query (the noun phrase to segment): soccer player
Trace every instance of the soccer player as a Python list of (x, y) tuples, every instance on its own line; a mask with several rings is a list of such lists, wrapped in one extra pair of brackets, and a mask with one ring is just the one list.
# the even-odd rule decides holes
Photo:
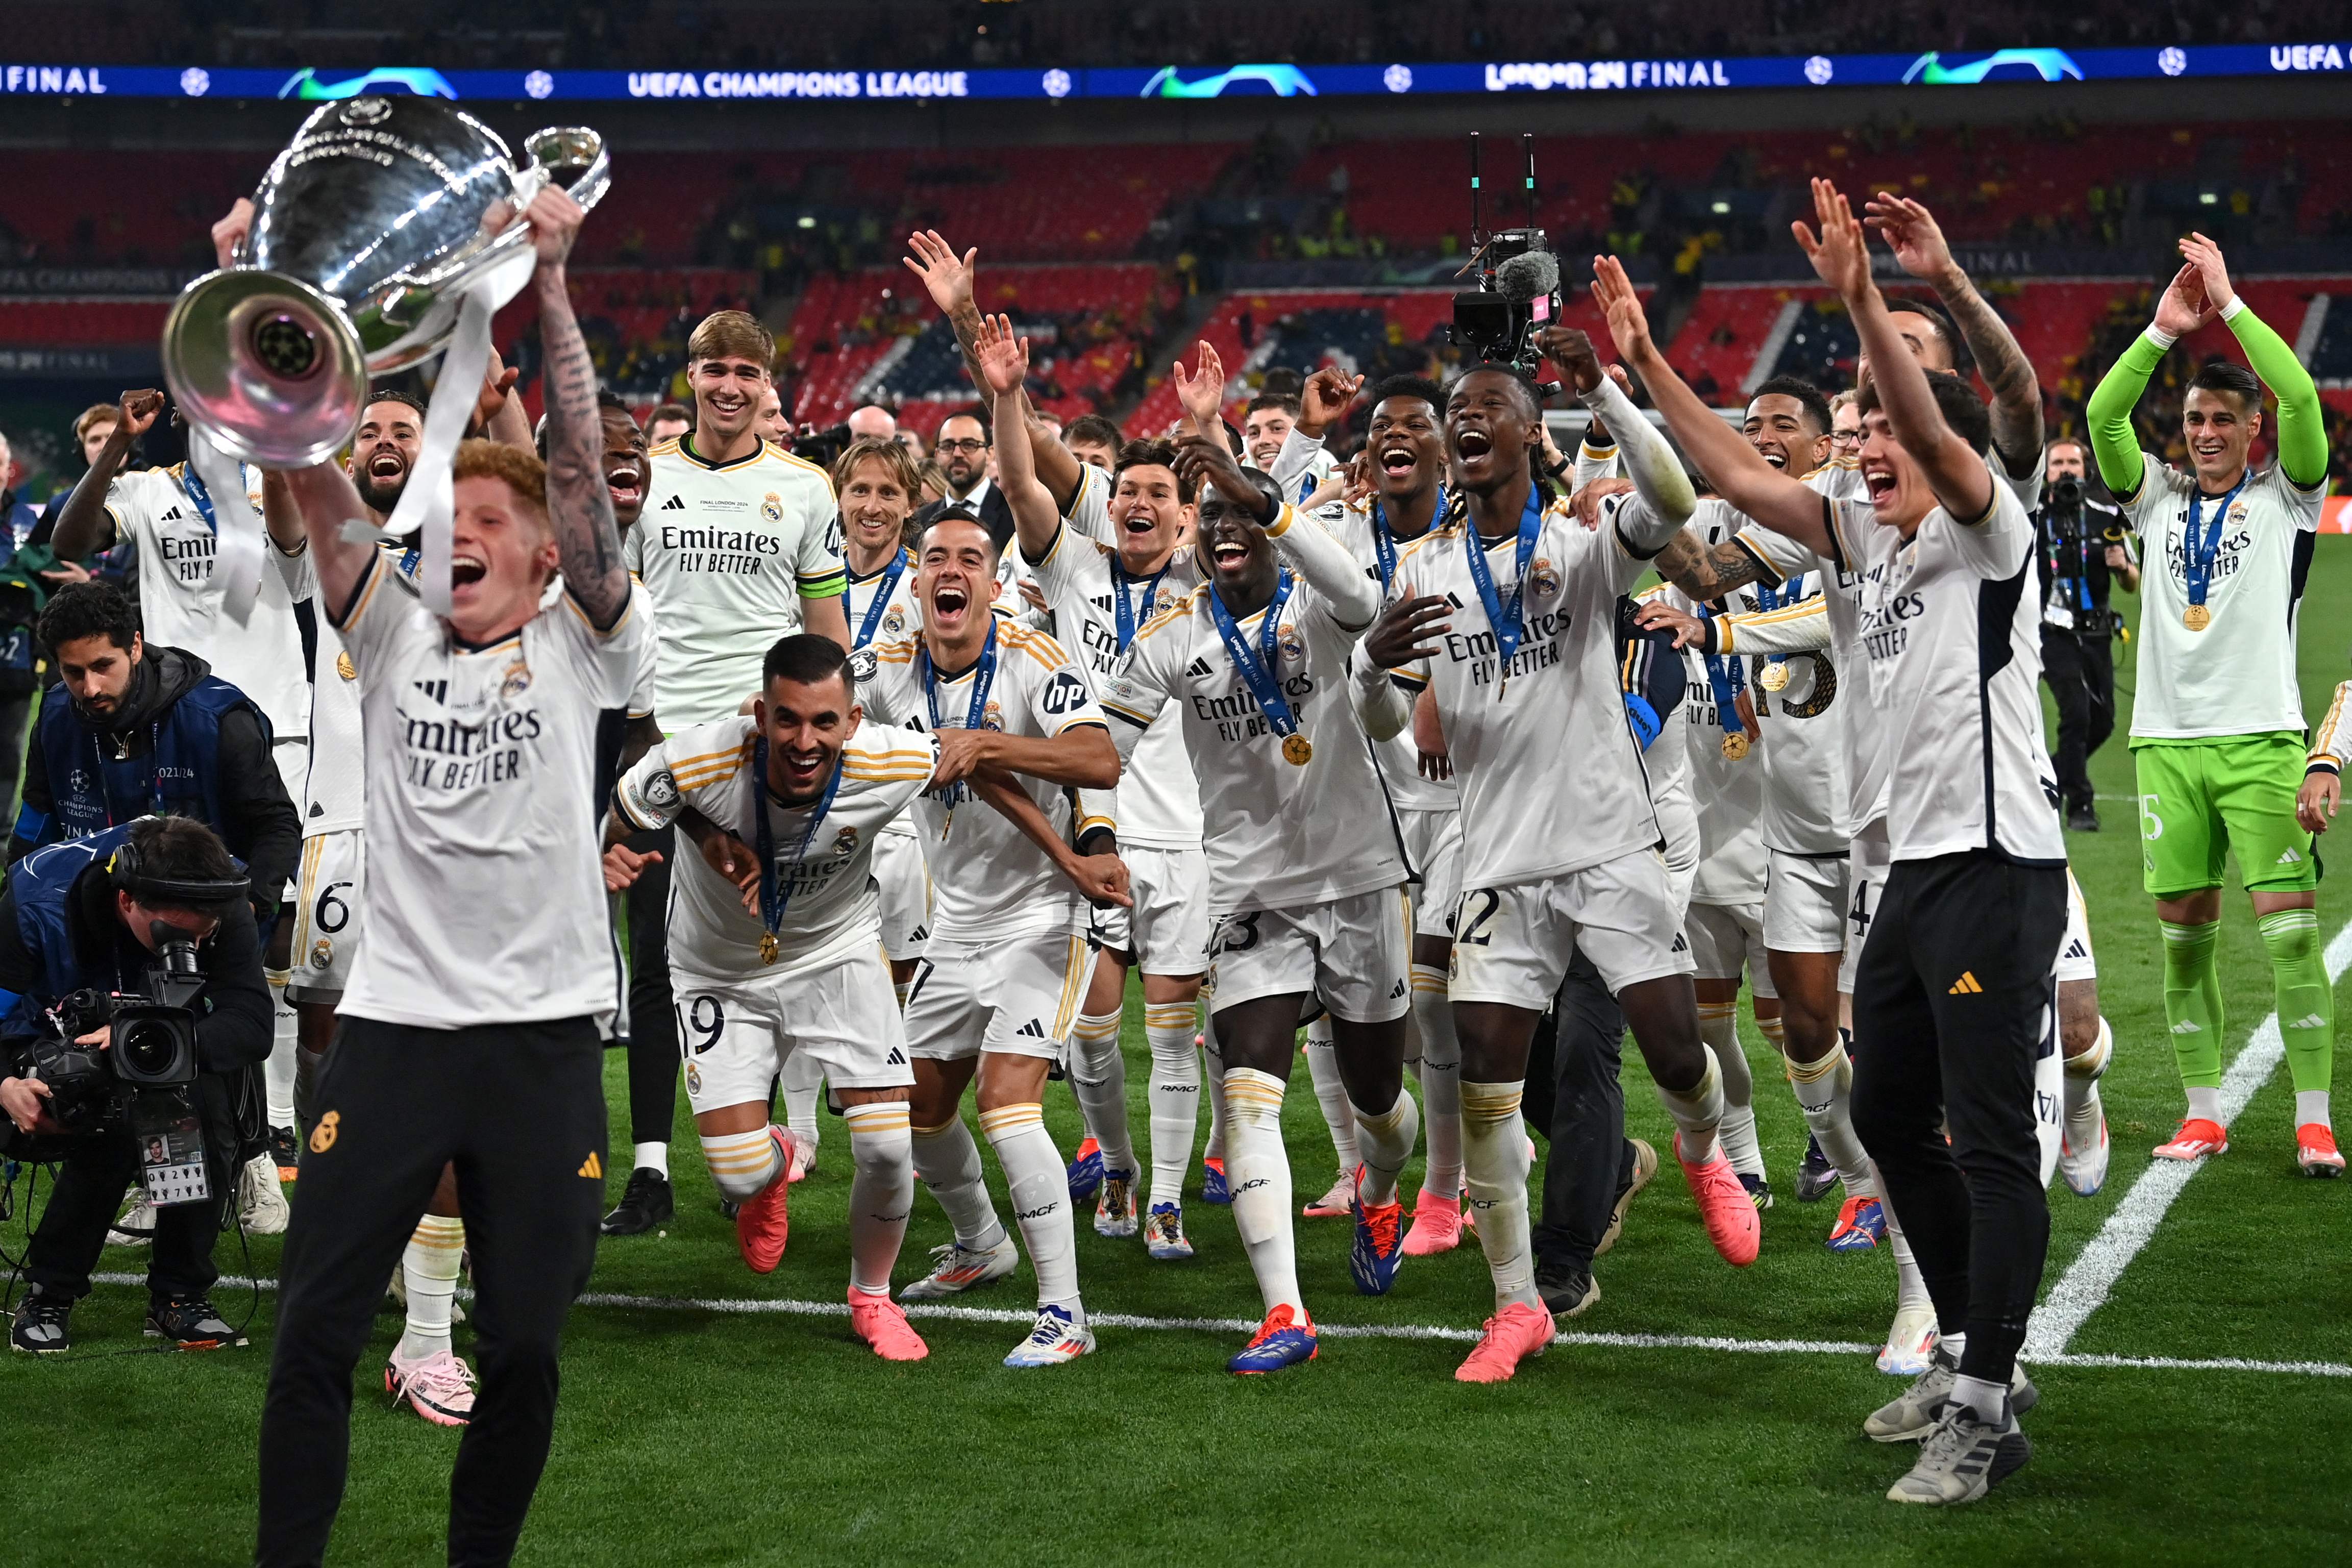
[(888, 1291), (914, 1192), (908, 1096), (914, 1079), (886, 961), (877, 957), (880, 904), (871, 870), (883, 831), (931, 780), (938, 747), (932, 737), (862, 721), (846, 654), (830, 639), (803, 633), (778, 640), (764, 660), (765, 685), (751, 715), (679, 732), (642, 757), (620, 784), (607, 832), (606, 886), (633, 882), (646, 858), (619, 842), (628, 832), (674, 825), (689, 811), (718, 831), (676, 874), (669, 953), (686, 1031), (686, 1082), (707, 1163), (721, 1193), (738, 1204), (738, 1244), (753, 1272), (772, 1273), (785, 1249), (792, 1140), (769, 1122), (770, 1082), (793, 1054), (815, 1057), (848, 1125), (855, 1172), (849, 1197), (852, 1264), (848, 1298), (853, 1331), (886, 1360), (921, 1360), (929, 1352)]
[(377, 548), (343, 535), (362, 503), (345, 473), (328, 464), (290, 476), (323, 598), (358, 674), (368, 767), (366, 944), (345, 994), (333, 1067), (324, 1081), (282, 1265), (278, 1333), (260, 1438), (259, 1563), (316, 1563), (323, 1554), (344, 1484), (352, 1368), (388, 1274), (446, 1165), (455, 1162), (480, 1287), (480, 1388), (451, 1479), (450, 1559), (504, 1563), (512, 1553), (551, 1440), (562, 1321), (593, 1265), (606, 1135), (597, 1021), (618, 999), (600, 920), (595, 821), (586, 790), (599, 710), (625, 703), (649, 654), (600, 465), (594, 373), (567, 295), (563, 263), (583, 215), (567, 193), (550, 188), (528, 207), (547, 371), (551, 464), (512, 446), (467, 442), (457, 456), (450, 616), (434, 615)]
[[(2158, 1157), (2193, 1161), (2229, 1148), (2220, 1104), (2222, 1019), (2218, 954), (2224, 854), (2234, 849), (2273, 972), (2274, 996), (2294, 1090), (2297, 1166), (2307, 1176), (2336, 1177), (2344, 1168), (2328, 1111), (2333, 1050), (2332, 996), (2315, 916), (2316, 868), (2307, 823), (2297, 821), (2294, 798), (2304, 774), (2303, 716), (2296, 674), (2296, 619), (2327, 479), (2328, 454), (2317, 389), (2292, 349), (2234, 293), (2220, 246), (2198, 234), (2179, 242), (2185, 261), (2158, 302), (2154, 321), (2104, 377), (2085, 411), (2095, 460), (2150, 563), (2143, 591), (2141, 672), (2129, 740), (2137, 772), (2145, 888), (2155, 900), (2165, 947), (2164, 1000), (2188, 1113)], [(2181, 430), (2190, 470), (2182, 474), (2139, 449), (2130, 418), (2143, 386), (2172, 344), (2220, 316), (2239, 341), (2252, 368), (2213, 361), (2191, 376), (2182, 402)], [(2249, 449), (2263, 429), (2264, 383), (2277, 396), (2276, 463), (2257, 474)]]
[(1318, 1333), (1297, 1284), (1289, 1172), (1279, 1121), (1301, 1012), (1318, 1002), (1332, 1016), (1335, 1051), (1360, 1135), (1350, 1272), (1360, 1292), (1386, 1293), (1402, 1261), (1402, 1214), (1396, 1184), (1417, 1140), (1417, 1106), (1402, 1090), (1409, 934), (1403, 864), (1388, 823), (1377, 764), (1344, 697), (1346, 660), (1379, 608), (1379, 592), (1344, 546), (1285, 502), (1270, 476), (1240, 469), (1220, 440), (1193, 434), (1177, 455), (1177, 477), (1198, 488), (1198, 545), (1209, 557), (1208, 580), (1136, 639), (1103, 706), (1128, 726), (1121, 747), (1132, 751), (1169, 716), (1178, 718), (1199, 779), (1212, 910), (1218, 923), (1211, 993), (1229, 1113), (1225, 1158), (1235, 1220), (1264, 1299), (1265, 1319), (1228, 1370), (1258, 1375), (1314, 1358)]
[(1601, 266), (1595, 294), (1610, 311), (1612, 333), (1656, 394), (1669, 423), (1735, 507), (1839, 567), (1828, 612), (1851, 622), (1863, 654), (1853, 675), (1869, 685), (1886, 772), (1888, 868), (1856, 975), (1853, 1123), (1904, 1221), (1942, 1330), (1932, 1363), (1906, 1394), (1867, 1418), (1865, 1433), (1884, 1442), (1926, 1438), (1917, 1464), (1887, 1494), (1895, 1501), (1942, 1506), (1977, 1500), (2031, 1457), (2016, 1414), (2036, 1397), (2014, 1362), (2042, 1276), (2049, 1227), (2032, 1101), (2053, 1003), (2052, 973), (2067, 918), (2063, 839), (2050, 797), (2040, 703), (2033, 528), (2020, 497), (1989, 470), (1990, 416), (1964, 382), (1922, 370), (1873, 279), (1864, 228), (1830, 182), (1813, 182), (1819, 231), (1794, 225), (1800, 243), (1850, 309), (1874, 371), (1858, 402), (1867, 436), (1857, 466), (1866, 497), (1832, 499), (1766, 465), (1674, 382), (1613, 264)]
[[(1063, 789), (1109, 790), (1119, 779), (1117, 751), (1087, 680), (1054, 639), (1000, 620), (989, 608), (997, 570), (993, 542), (982, 524), (950, 516), (927, 529), (919, 552), (915, 591), (922, 625), (860, 651), (872, 668), (859, 693), (868, 716), (937, 736), (942, 758), (936, 786), (914, 808), (934, 884), (931, 936), (907, 997), (906, 1029), (914, 1066), (913, 1134), (915, 1168), (952, 1220), (955, 1239), (936, 1251), (933, 1270), (901, 1291), (901, 1300), (934, 1300), (1009, 1274), (1017, 1256), (982, 1185), (978, 1148), (958, 1112), (963, 1091), (976, 1079), (980, 1120), (999, 1158), (1039, 1282), (1034, 1330), (1005, 1360), (1013, 1368), (1057, 1365), (1096, 1347), (1078, 1289), (1066, 1168), (1043, 1123), (1042, 1098), (1048, 1068), (1062, 1055), (1088, 973), (1087, 896), (1125, 896), (1109, 822), (1087, 822), (1075, 854), (1066, 844), (1073, 814)], [(970, 804), (963, 783), (977, 768), (1007, 775), (1052, 825), (1042, 844), (1013, 820)]]
[[(1116, 807), (1120, 853), (1129, 869), (1133, 906), (1106, 910), (1097, 923), (1100, 945), (1086, 1005), (1073, 1027), (1071, 1081), (1101, 1155), (1095, 1229), (1112, 1238), (1136, 1234), (1137, 1164), (1129, 1132), (1119, 1034), (1128, 968), (1140, 968), (1151, 1066), (1148, 1103), (1151, 1178), (1143, 1231), (1150, 1256), (1164, 1260), (1191, 1257), (1181, 1199), (1197, 1125), (1201, 1076), (1194, 1046), (1198, 999), (1211, 945), (1210, 870), (1203, 850), (1201, 798), (1181, 716), (1169, 711), (1139, 741), (1123, 766)], [(1178, 605), (1203, 580), (1193, 550), (1176, 542), (1194, 519), (1192, 484), (1179, 478), (1174, 447), (1165, 442), (1130, 442), (1118, 453), (1108, 510), (1117, 544), (1104, 544), (1066, 526), (1048, 489), (1035, 476), (1030, 426), (1020, 417), (1019, 399), (1028, 347), (1001, 318), (982, 325), (980, 364), (996, 401), (999, 478), (1013, 514), (1022, 556), (1099, 699), (1145, 622)]]
[[(772, 385), (773, 336), (741, 311), (719, 310), (699, 322), (688, 344), (688, 379), (697, 401), (695, 430), (652, 449), (643, 522), (625, 536), (626, 562), (660, 613), (654, 708), (670, 731), (730, 719), (759, 688), (761, 659), (777, 634), (800, 630), (831, 637), (846, 650), (851, 639), (840, 601), (845, 584), (832, 486), (824, 471), (765, 441), (758, 414)], [(632, 907), (629, 1060), (632, 1168), (624, 1195), (604, 1222), (606, 1235), (639, 1234), (667, 1220), (675, 1209), (667, 1163), (679, 1063), (672, 992), (667, 981), (660, 919), (636, 917), (666, 907), (667, 841), (656, 846), (664, 855), (637, 884)]]
[(1508, 366), (1480, 366), (1455, 380), (1445, 410), (1448, 452), (1466, 505), (1464, 525), (1433, 531), (1403, 553), (1395, 597), (1356, 655), (1352, 693), (1375, 739), (1396, 734), (1412, 719), (1406, 692), (1432, 688), (1462, 798), (1463, 880), (1449, 988), (1462, 1049), (1465, 1179), (1496, 1287), (1496, 1311), (1457, 1378), (1499, 1382), (1550, 1342), (1554, 1323), (1533, 1286), (1526, 1189), (1529, 1156), (1518, 1110), (1530, 1037), (1577, 947), (1590, 954), (1619, 1000), (1678, 1132), (1675, 1145), (1714, 1245), (1737, 1266), (1756, 1257), (1759, 1217), (1719, 1146), (1722, 1077), (1699, 1033), (1688, 951), (1656, 845), (1662, 836), (1618, 686), (1616, 601), (1690, 515), (1696, 499), (1677, 458), (1607, 377), (1581, 333), (1566, 343), (1580, 396), (1617, 434), (1640, 492), (1598, 533), (1579, 526), (1541, 473), (1540, 402), (1531, 385)]

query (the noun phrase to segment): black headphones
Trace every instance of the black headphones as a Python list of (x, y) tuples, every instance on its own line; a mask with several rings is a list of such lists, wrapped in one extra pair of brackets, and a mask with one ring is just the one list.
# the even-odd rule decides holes
[(144, 903), (158, 902), (167, 907), (226, 904), (250, 896), (250, 883), (248, 878), (206, 879), (176, 879), (153, 876), (143, 873), (135, 841), (127, 836), (113, 851), (107, 866), (110, 886)]

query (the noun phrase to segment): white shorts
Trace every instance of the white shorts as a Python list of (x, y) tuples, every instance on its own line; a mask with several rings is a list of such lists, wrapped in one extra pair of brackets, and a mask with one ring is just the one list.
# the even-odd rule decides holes
[(1410, 904), (1400, 889), (1380, 889), (1318, 904), (1238, 912), (1219, 922), (1213, 961), (1202, 993), (1212, 1012), (1261, 998), (1296, 993), (1313, 995), (1337, 1019), (1358, 1023), (1385, 1022), (1403, 1016), (1410, 1009)]
[(1852, 841), (1848, 863), (1848, 907), (1843, 929), (1845, 939), (1839, 982), (1839, 991), (1851, 996), (1853, 989), (1856, 968), (1885, 887), (1891, 861), (1891, 850), (1885, 821), (1882, 818)]
[(961, 1060), (988, 1051), (1059, 1060), (1092, 971), (1093, 946), (1086, 937), (1066, 933), (1039, 933), (979, 942), (933, 936), (910, 983), (905, 1011), (905, 1031), (912, 1056), (935, 1060)]
[(1694, 971), (1693, 956), (1675, 911), (1664, 859), (1647, 849), (1565, 874), (1532, 882), (1465, 891), (1457, 918), (1448, 993), (1454, 1001), (1487, 1001), (1540, 1011), (1550, 1006), (1574, 953), (1581, 946), (1612, 993), (1643, 980)]
[(1454, 810), (1426, 810), (1401, 809), (1395, 813), (1408, 863), (1419, 873), (1420, 882), (1408, 887), (1413, 904), (1414, 934), (1451, 940), (1460, 891), (1462, 840), (1459, 812)]
[(1178, 977), (1202, 975), (1210, 966), (1213, 927), (1208, 910), (1209, 870), (1204, 851), (1123, 846), (1118, 852), (1129, 871), (1132, 909), (1111, 906), (1092, 910), (1092, 930), (1097, 945), (1106, 951), (1128, 953), (1142, 973)]
[(303, 838), (290, 951), (289, 999), (336, 1003), (345, 989), (359, 951), (364, 857), (363, 831), (350, 829), (315, 834)]
[(2090, 934), (2086, 905), (2078, 883), (2070, 867), (2068, 871), (2068, 920), (2053, 970), (2053, 978), (2061, 984), (2096, 980), (2097, 971)]
[(1745, 970), (1754, 997), (1767, 998), (1778, 997), (1770, 977), (1764, 932), (1764, 905), (1760, 900), (1738, 905), (1693, 903), (1686, 914), (1685, 926), (1692, 949), (1696, 979), (1738, 980)]
[(672, 978), (685, 1083), (695, 1113), (768, 1099), (772, 1082), (796, 1053), (814, 1061), (834, 1088), (876, 1089), (912, 1085), (913, 1073), (888, 969), (877, 948), (863, 948), (814, 969), (784, 969), (729, 980), (702, 977), (674, 968)]
[(1769, 949), (1787, 953), (1843, 953), (1847, 946), (1850, 861), (1846, 856), (1819, 857), (1800, 856), (1775, 850), (1769, 852), (1764, 921), (1765, 942)]
[(921, 957), (929, 936), (931, 894), (928, 865), (919, 840), (912, 835), (887, 831), (877, 835), (871, 870), (878, 890), (882, 946), (887, 958), (895, 963)]

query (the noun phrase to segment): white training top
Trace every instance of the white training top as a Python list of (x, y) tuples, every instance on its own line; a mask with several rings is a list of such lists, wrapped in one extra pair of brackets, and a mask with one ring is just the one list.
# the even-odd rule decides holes
[(625, 536), (624, 559), (659, 610), (661, 622), (655, 695), (656, 717), (671, 731), (733, 716), (744, 700), (757, 692), (765, 653), (777, 639), (803, 629), (801, 600), (841, 593), (845, 584), (836, 503), (825, 472), (766, 443), (747, 456), (715, 466), (692, 454), (689, 436), (662, 443), (650, 455), (646, 498), (639, 520)]
[[(2142, 582), (2141, 647), (2131, 736), (2174, 739), (2303, 730), (2296, 653), (2297, 617), (2327, 485), (2305, 491), (2275, 465), (2249, 479), (2227, 507), (2204, 604), (2212, 620), (2203, 632), (2190, 632), (2183, 619), (2189, 606), (2186, 538), (2189, 504), (2200, 489), (2197, 478), (2143, 453), (2142, 480), (2133, 497), (2120, 498), (2124, 515), (2141, 541), (2146, 568)], [(2199, 512), (2203, 532), (2211, 530), (2218, 497), (2205, 497)]]
[[(1045, 933), (1084, 934), (1089, 927), (1088, 907), (1076, 890), (1014, 824), (974, 794), (951, 802), (925, 792), (912, 810), (933, 883), (932, 937), (977, 942)], [(1088, 684), (1060, 645), (1045, 634), (997, 620), (995, 671), (983, 707), (983, 725), (1009, 735), (1050, 737), (1082, 725), (1108, 727)], [(859, 684), (867, 720), (928, 732), (937, 727), (967, 727), (977, 670), (932, 671), (940, 722), (935, 727), (921, 681), (919, 635), (911, 632), (871, 645), (872, 671)], [(1058, 833), (1067, 838), (1072, 807), (1061, 787), (1015, 773), (1018, 787), (1026, 791)]]
[(784, 903), (773, 966), (761, 958), (763, 921), (745, 908), (739, 889), (709, 867), (690, 840), (680, 834), (668, 920), (670, 965), (674, 970), (719, 982), (824, 965), (879, 942), (879, 900), (871, 870), (875, 841), (887, 823), (898, 819), (934, 773), (938, 747), (929, 735), (871, 722), (861, 724), (842, 752), (839, 787), (820, 821), (809, 822), (814, 806), (792, 809), (775, 799), (754, 771), (757, 721), (747, 715), (675, 734), (647, 752), (624, 777), (615, 804), (624, 820), (645, 831), (668, 826), (688, 806), (756, 850), (759, 810), (766, 811)]
[(652, 653), (650, 623), (635, 612), (636, 589), (613, 629), (599, 632), (568, 595), (541, 609), (517, 634), (483, 649), (460, 643), (379, 551), (373, 554), (340, 629), (362, 692), (368, 778), (365, 815), (369, 867), (362, 895), (366, 941), (340, 1008), (345, 1015), (436, 1029), (611, 1014), (617, 1002), (599, 866), (599, 809), (589, 789), (599, 711), (625, 705)]
[[(1377, 609), (1376, 591), (1358, 579), (1353, 560), (1315, 521), (1285, 506), (1269, 532), (1293, 581), (1276, 621), (1270, 672), (1312, 752), (1305, 764), (1294, 764), (1219, 633), (1204, 585), (1139, 633), (1102, 700), (1124, 751), (1172, 718), (1179, 722), (1199, 784), (1213, 915), (1320, 904), (1403, 883), (1406, 872), (1370, 746), (1349, 703), (1346, 687), (1348, 658)], [(1248, 645), (1265, 658), (1265, 609), (1234, 623)]]
[[(103, 504), (119, 534), (136, 545), (140, 574), (140, 612), (147, 641), (188, 651), (208, 661), (215, 674), (259, 705), (278, 741), (303, 738), (309, 732), (310, 695), (304, 676), (300, 634), (286, 584), (279, 573), (265, 567), (251, 616), (242, 627), (224, 612), (225, 587), (214, 578), (217, 535), (184, 486), (184, 464), (118, 475), (110, 486)], [(261, 506), (261, 470), (247, 465), (242, 470), (255, 510)]]
[[(1176, 608), (1202, 580), (1190, 547), (1177, 549), (1157, 578), (1126, 579), (1115, 548), (1061, 526), (1041, 560), (1025, 562), (1055, 616), (1056, 631), (1078, 653), (1098, 700), (1108, 696), (1108, 685), (1126, 656), (1118, 643), (1118, 595), (1127, 595), (1134, 633), (1156, 616)], [(1203, 840), (1201, 795), (1179, 714), (1163, 711), (1134, 747), (1115, 793), (1118, 843), (1166, 850), (1199, 850)]]

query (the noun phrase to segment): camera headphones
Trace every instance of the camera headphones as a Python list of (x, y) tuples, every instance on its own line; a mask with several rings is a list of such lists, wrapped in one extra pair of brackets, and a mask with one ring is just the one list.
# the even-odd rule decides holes
[(248, 878), (206, 879), (165, 878), (146, 873), (142, 867), (140, 853), (134, 841), (127, 838), (113, 850), (107, 867), (110, 884), (118, 891), (128, 893), (143, 903), (159, 902), (167, 907), (215, 905), (248, 898), (251, 885)]

